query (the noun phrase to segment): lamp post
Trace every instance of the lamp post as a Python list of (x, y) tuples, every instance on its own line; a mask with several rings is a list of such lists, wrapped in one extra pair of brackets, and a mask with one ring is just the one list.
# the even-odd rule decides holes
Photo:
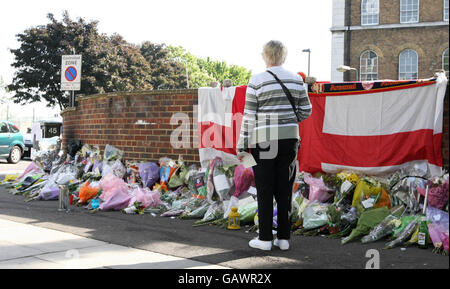
[(350, 67), (348, 66), (342, 65), (337, 68), (337, 71), (342, 72), (351, 71), (349, 70), (354, 70), (356, 73), (356, 81), (360, 81), (359, 80), (358, 70), (355, 68)]
[(302, 52), (307, 52), (308, 54), (308, 76), (310, 76), (310, 57), (311, 51), (308, 47), (308, 49), (303, 49)]

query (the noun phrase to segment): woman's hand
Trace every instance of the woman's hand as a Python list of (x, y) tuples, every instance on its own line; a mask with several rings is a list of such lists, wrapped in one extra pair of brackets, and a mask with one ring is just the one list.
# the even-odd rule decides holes
[(237, 157), (240, 162), (242, 162), (246, 152), (244, 149), (238, 149), (237, 152)]

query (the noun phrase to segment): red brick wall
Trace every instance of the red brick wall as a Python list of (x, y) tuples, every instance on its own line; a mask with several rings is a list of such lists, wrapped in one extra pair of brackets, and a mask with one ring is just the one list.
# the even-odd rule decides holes
[[(174, 129), (178, 128), (182, 124), (171, 125), (170, 121), (173, 114), (179, 112), (187, 113), (191, 121), (189, 126), (193, 129), (193, 108), (197, 103), (197, 90), (162, 90), (146, 92), (108, 94), (81, 97), (77, 99), (78, 104), (76, 108), (70, 108), (62, 112), (63, 122), (63, 146), (65, 147), (71, 138), (81, 140), (83, 144), (98, 145), (102, 151), (107, 143), (125, 151), (124, 160), (133, 160), (158, 161), (160, 157), (167, 156), (176, 160), (180, 154), (188, 163), (199, 162), (198, 149), (193, 144), (196, 140), (195, 133), (190, 132), (190, 144), (189, 148), (174, 149), (170, 142), (170, 136)], [(139, 119), (150, 124), (141, 125), (135, 124)]]

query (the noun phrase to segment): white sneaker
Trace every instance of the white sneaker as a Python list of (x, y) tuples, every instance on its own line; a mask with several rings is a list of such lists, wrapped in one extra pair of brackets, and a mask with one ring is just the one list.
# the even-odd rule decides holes
[(279, 240), (280, 239), (275, 239), (274, 242), (274, 246), (276, 246), (280, 248), (282, 250), (288, 250), (289, 248), (289, 242), (290, 241), (281, 239)]
[(270, 241), (262, 241), (258, 239), (260, 238), (255, 238), (249, 242), (249, 246), (253, 248), (254, 248), (267, 251), (271, 250), (272, 246), (272, 242)]

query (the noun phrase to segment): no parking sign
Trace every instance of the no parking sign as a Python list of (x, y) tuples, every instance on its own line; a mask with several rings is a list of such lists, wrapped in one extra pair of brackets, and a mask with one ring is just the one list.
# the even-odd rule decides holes
[(81, 73), (82, 55), (63, 55), (62, 58), (61, 81), (61, 91), (73, 91), (80, 90), (81, 85)]

